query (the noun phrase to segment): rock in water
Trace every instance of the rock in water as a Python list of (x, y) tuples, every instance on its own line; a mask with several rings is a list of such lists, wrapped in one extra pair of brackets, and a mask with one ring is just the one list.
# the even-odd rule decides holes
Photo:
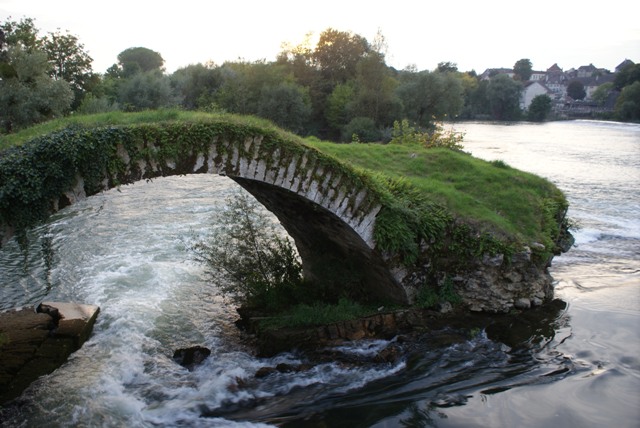
[(174, 352), (173, 359), (175, 362), (186, 368), (190, 371), (194, 370), (196, 366), (201, 364), (206, 358), (210, 356), (211, 352), (208, 348), (199, 346), (194, 346), (189, 348), (179, 349)]
[(63, 364), (71, 353), (80, 348), (90, 335), (99, 311), (98, 306), (71, 303), (45, 302), (38, 306), (37, 311), (25, 308), (0, 313), (0, 405), (21, 395), (22, 391), (39, 377), (52, 372)]

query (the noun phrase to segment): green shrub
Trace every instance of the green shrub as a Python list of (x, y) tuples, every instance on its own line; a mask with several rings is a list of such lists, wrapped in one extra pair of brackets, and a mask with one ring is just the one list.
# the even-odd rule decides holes
[(447, 276), (439, 286), (433, 286), (423, 285), (418, 292), (416, 300), (416, 305), (423, 308), (431, 308), (442, 302), (448, 302), (454, 305), (461, 303), (462, 299), (455, 291), (453, 285), (453, 281)]
[(371, 118), (365, 117), (356, 117), (349, 122), (345, 127), (343, 131), (344, 140), (348, 140), (352, 142), (364, 142), (362, 143), (380, 141), (381, 137), (381, 133), (376, 127), (375, 123)]
[(302, 285), (302, 268), (297, 252), (289, 239), (278, 234), (275, 223), (268, 217), (265, 211), (259, 209), (257, 202), (251, 199), (245, 194), (239, 194), (227, 200), (227, 209), (216, 216), (213, 222), (214, 230), (206, 240), (201, 240), (191, 247), (196, 260), (206, 265), (206, 272), (216, 285), (220, 286), (221, 292), (238, 304), (256, 308), (263, 308), (271, 311), (280, 309), (293, 305)]
[(457, 132), (452, 129), (445, 129), (442, 122), (434, 122), (432, 132), (425, 132), (417, 130), (409, 124), (408, 119), (403, 119), (401, 122), (395, 121), (392, 134), (391, 144), (420, 145), (426, 148), (444, 148), (461, 151), (464, 148), (462, 144), (464, 137), (463, 133)]

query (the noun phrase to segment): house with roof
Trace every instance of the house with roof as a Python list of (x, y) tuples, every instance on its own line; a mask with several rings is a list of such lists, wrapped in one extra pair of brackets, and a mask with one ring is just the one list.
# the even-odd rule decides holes
[(628, 59), (626, 59), (618, 65), (615, 69), (615, 73), (619, 73), (620, 72), (626, 67), (630, 65), (634, 65), (636, 64), (632, 61)]
[(539, 95), (550, 95), (551, 91), (544, 84), (539, 81), (527, 81), (524, 85), (520, 101), (520, 109), (527, 110), (531, 104), (534, 98)]
[(592, 76), (598, 69), (592, 64), (587, 65), (589, 66), (580, 66), (576, 71), (576, 78), (587, 78)]
[(549, 89), (550, 93), (549, 95), (554, 99), (558, 100), (562, 99), (566, 95), (566, 91), (567, 79), (565, 74), (563, 70), (559, 67), (557, 63), (555, 63), (546, 70), (545, 76), (544, 85)]
[(542, 71), (532, 71), (532, 73), (529, 79), (529, 80), (534, 81), (539, 81), (544, 82), (546, 79), (546, 72)]

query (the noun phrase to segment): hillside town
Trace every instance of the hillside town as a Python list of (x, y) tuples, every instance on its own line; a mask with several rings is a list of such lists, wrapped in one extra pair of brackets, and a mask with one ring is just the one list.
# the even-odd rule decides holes
[[(529, 80), (525, 82), (520, 103), (520, 107), (524, 110), (528, 109), (535, 97), (539, 95), (546, 95), (551, 98), (553, 111), (558, 118), (568, 118), (591, 117), (610, 114), (614, 112), (616, 100), (620, 93), (613, 84), (617, 74), (630, 65), (634, 65), (633, 61), (625, 59), (612, 71), (597, 67), (592, 64), (582, 66), (565, 71), (556, 63), (544, 71), (532, 71)], [(515, 74), (514, 69), (502, 68), (492, 68), (486, 70), (479, 76), (479, 80), (488, 80), (499, 74), (506, 74), (513, 78)], [(572, 93), (569, 89), (572, 84), (577, 89), (577, 93)]]

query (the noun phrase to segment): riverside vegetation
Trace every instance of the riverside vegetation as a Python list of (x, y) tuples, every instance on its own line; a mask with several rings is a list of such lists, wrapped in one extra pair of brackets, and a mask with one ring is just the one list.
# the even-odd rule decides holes
[[(34, 215), (31, 203), (43, 190), (55, 193), (59, 189), (47, 189), (53, 181), (34, 178), (44, 173), (60, 178), (65, 168), (87, 168), (96, 155), (96, 134), (107, 139), (114, 133), (134, 140), (146, 132), (161, 140), (168, 153), (197, 145), (203, 134), (185, 134), (186, 129), (213, 130), (249, 135), (258, 132), (269, 135), (275, 147), (289, 147), (293, 141), (315, 149), (328, 165), (346, 171), (355, 179), (367, 181), (383, 205), (375, 224), (374, 235), (379, 250), (400, 255), (406, 264), (416, 260), (425, 242), (431, 245), (433, 252), (455, 264), (486, 254), (511, 256), (523, 245), (536, 244), (533, 255), (543, 266), (557, 250), (556, 242), (568, 226), (564, 217), (568, 205), (564, 196), (554, 185), (539, 177), (511, 168), (503, 162), (484, 162), (461, 151), (462, 136), (445, 130), (440, 123), (431, 134), (417, 131), (404, 122), (396, 123), (391, 144), (335, 144), (311, 138), (304, 139), (280, 130), (267, 121), (251, 117), (163, 110), (133, 114), (114, 112), (97, 115), (71, 117), (43, 124), (2, 139), (1, 146), (7, 149), (0, 154), (1, 215), (5, 220), (15, 205), (9, 196), (23, 200), (26, 218), (35, 221), (43, 219)], [(274, 236), (258, 216), (252, 214), (246, 199), (235, 206), (236, 212), (244, 212), (244, 222), (238, 233), (251, 232), (256, 251), (260, 252), (259, 266), (248, 266), (242, 258), (231, 258), (235, 247), (227, 245), (228, 254), (217, 253), (211, 243), (201, 242), (197, 248), (200, 260), (208, 263), (212, 271), (226, 271), (233, 284), (226, 290), (242, 304), (258, 305), (269, 312), (271, 326), (278, 326), (273, 316), (287, 324), (318, 324), (366, 315), (377, 310), (370, 302), (348, 301), (347, 296), (322, 294), (320, 285), (303, 283), (294, 248), (286, 239)], [(429, 308), (444, 299), (456, 304), (457, 298), (449, 277), (443, 281), (423, 284), (415, 305)], [(36, 152), (44, 155), (38, 165), (19, 164), (22, 155)], [(103, 158), (101, 166), (118, 169), (118, 164)], [(240, 235), (226, 235), (237, 242), (252, 243)], [(241, 269), (234, 272), (226, 268), (228, 261)], [(30, 177), (29, 183), (15, 181), (16, 177)], [(63, 140), (61, 136), (69, 135), (74, 138)]]

